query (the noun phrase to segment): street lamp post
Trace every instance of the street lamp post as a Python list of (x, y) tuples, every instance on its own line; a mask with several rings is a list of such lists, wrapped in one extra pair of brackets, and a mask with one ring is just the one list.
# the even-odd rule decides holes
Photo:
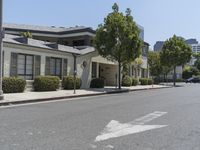
[(4, 35), (3, 28), (3, 24), (2, 26), (3, 22), (3, 0), (0, 0), (0, 100), (3, 100), (4, 99), (2, 87), (2, 69), (3, 71), (2, 66), (2, 56), (3, 42)]
[(77, 73), (76, 60), (77, 57), (76, 54), (73, 54), (74, 60), (74, 94), (76, 94), (76, 77)]

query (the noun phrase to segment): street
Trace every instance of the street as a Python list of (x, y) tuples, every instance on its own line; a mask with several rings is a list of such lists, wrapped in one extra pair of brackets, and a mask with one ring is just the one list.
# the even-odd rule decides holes
[(185, 84), (184, 87), (140, 91), (120, 94), (108, 95), (96, 97), (82, 98), (69, 101), (59, 101), (55, 102), (8, 107), (0, 107), (0, 150), (200, 150), (200, 84)]

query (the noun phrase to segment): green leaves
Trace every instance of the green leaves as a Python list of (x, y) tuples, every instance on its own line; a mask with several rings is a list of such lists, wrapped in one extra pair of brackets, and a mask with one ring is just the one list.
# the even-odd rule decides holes
[(32, 33), (28, 31), (26, 32), (21, 32), (20, 35), (27, 38), (32, 38)]
[(14, 77), (4, 77), (2, 81), (2, 88), (4, 93), (22, 93), (25, 89), (26, 84), (26, 80), (20, 78)]
[(162, 49), (161, 54), (161, 63), (165, 66), (170, 67), (168, 68), (173, 67), (174, 69), (174, 73), (173, 77), (174, 83), (174, 87), (176, 84), (176, 66), (184, 65), (188, 62), (190, 61), (192, 55), (192, 51), (190, 47), (184, 42), (183, 38), (180, 38), (174, 35), (173, 37), (166, 41), (165, 42)]
[(152, 51), (148, 53), (148, 61), (150, 72), (152, 76), (159, 76), (161, 74), (162, 70), (161, 62), (160, 58), (160, 54), (158, 52), (154, 52)]
[(98, 51), (100, 55), (108, 59), (109, 60), (116, 61), (118, 62), (119, 72), (118, 78), (119, 90), (121, 87), (121, 66), (123, 63), (127, 63), (131, 62), (135, 60), (135, 58), (139, 57), (141, 53), (142, 43), (141, 39), (139, 37), (140, 32), (138, 28), (131, 15), (131, 10), (127, 9), (126, 14), (125, 16), (122, 12), (120, 14), (118, 5), (115, 3), (112, 8), (113, 8), (113, 12), (109, 14), (108, 15), (104, 20), (104, 23), (99, 26), (96, 32), (96, 36), (94, 40), (94, 45), (95, 47)]
[(95, 42), (95, 47), (98, 51), (100, 55), (110, 60), (120, 62), (129, 62), (134, 61), (135, 58), (139, 57), (143, 43), (139, 37), (140, 31), (138, 28), (131, 15), (131, 10), (127, 9), (126, 14), (125, 16), (122, 12), (120, 14), (118, 5), (115, 3), (113, 6), (113, 12), (109, 14), (108, 15), (104, 20), (104, 23), (99, 26), (96, 33)]
[(178, 37), (174, 35), (173, 37), (166, 41), (165, 42), (163, 46), (163, 48), (161, 52), (161, 56), (162, 64), (163, 64), (167, 66), (176, 66), (183, 65), (190, 61), (192, 55), (192, 51), (190, 47), (185, 43), (183, 39)]

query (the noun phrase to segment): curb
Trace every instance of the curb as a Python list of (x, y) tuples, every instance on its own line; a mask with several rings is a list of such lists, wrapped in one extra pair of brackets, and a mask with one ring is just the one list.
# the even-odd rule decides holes
[(52, 101), (56, 101), (64, 99), (71, 99), (75, 98), (88, 97), (98, 96), (102, 95), (111, 94), (123, 93), (127, 93), (135, 91), (153, 90), (156, 89), (154, 90), (158, 89), (171, 88), (173, 87), (168, 86), (170, 87), (160, 87), (152, 88), (136, 89), (127, 89), (117, 90), (106, 92), (91, 94), (76, 95), (66, 96), (57, 97), (45, 98), (38, 99), (24, 100), (19, 101), (7, 102), (0, 102), (0, 106), (7, 106), (11, 105), (24, 104), (35, 103), (39, 102)]

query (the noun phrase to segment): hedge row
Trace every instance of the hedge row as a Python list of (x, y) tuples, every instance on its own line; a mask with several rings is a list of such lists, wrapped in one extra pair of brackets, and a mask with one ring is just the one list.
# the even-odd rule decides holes
[(122, 86), (124, 86), (128, 87), (132, 86), (132, 78), (129, 76), (125, 76), (122, 80)]
[(134, 78), (132, 78), (132, 86), (137, 86), (139, 83), (138, 79)]
[[(60, 80), (58, 77), (54, 76), (39, 76), (34, 79), (34, 81), (33, 86), (35, 91), (55, 91), (59, 88)], [(66, 90), (74, 89), (74, 77), (72, 76), (65, 76), (67, 77), (63, 77), (62, 84), (63, 89), (68, 89)], [(81, 79), (77, 77), (76, 78), (76, 89), (80, 89), (81, 85)]]
[[(154, 78), (154, 82), (156, 83), (167, 82), (173, 82), (173, 79), (165, 79), (165, 80), (162, 78), (158, 79), (160, 78)], [(175, 82), (185, 82), (185, 79), (179, 78), (175, 80), (177, 81)]]
[(140, 78), (139, 80), (141, 85), (152, 85), (153, 84), (153, 80), (148, 78)]
[(39, 76), (35, 78), (33, 84), (34, 90), (37, 91), (56, 91), (59, 87), (60, 80), (59, 77), (53, 76)]
[[(60, 80), (58, 77), (54, 76), (39, 76), (35, 78), (33, 83), (33, 87), (35, 91), (55, 91), (59, 88)], [(4, 93), (19, 93), (24, 91), (25, 90), (26, 82), (24, 79), (13, 77), (4, 77), (3, 79), (2, 86)], [(73, 89), (74, 87), (74, 77), (72, 76), (65, 76), (62, 81), (62, 85), (63, 89)], [(122, 80), (122, 86), (135, 86), (139, 84), (138, 80), (136, 78), (132, 78), (128, 76), (125, 76)], [(100, 78), (96, 78), (91, 81), (90, 88), (104, 88), (104, 79)], [(143, 85), (149, 85), (153, 84), (153, 79), (141, 78), (139, 80), (142, 86)], [(80, 89), (81, 85), (81, 79), (77, 77), (76, 78), (76, 89)]]
[(24, 79), (13, 77), (4, 77), (2, 81), (2, 89), (4, 93), (21, 93), (25, 90), (26, 82)]
[[(72, 76), (67, 76), (63, 78), (62, 83), (62, 87), (65, 89), (69, 90), (70, 89), (74, 89), (74, 77)], [(76, 89), (80, 89), (81, 85), (81, 79), (77, 77), (75, 79), (76, 85)]]
[(90, 88), (104, 88), (104, 79), (102, 78), (94, 78), (96, 79), (92, 79), (90, 84)]
[(133, 86), (137, 86), (139, 83), (139, 81), (141, 85), (152, 85), (153, 84), (153, 80), (148, 78), (140, 78), (138, 82), (138, 79), (134, 78), (132, 78), (129, 76), (125, 76), (122, 80), (122, 86), (130, 86), (128, 87)]

